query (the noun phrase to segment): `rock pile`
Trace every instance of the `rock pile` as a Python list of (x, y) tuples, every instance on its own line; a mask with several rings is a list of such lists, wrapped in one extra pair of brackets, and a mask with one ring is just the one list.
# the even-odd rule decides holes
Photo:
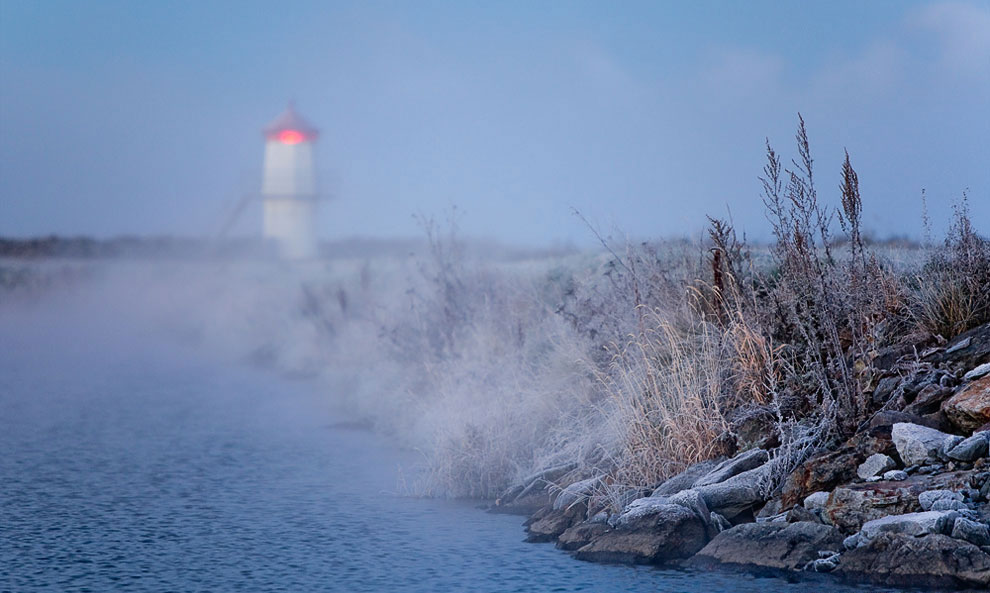
[[(923, 372), (881, 377), (873, 395), (896, 405), (878, 413), (844, 444), (816, 455), (794, 470), (777, 490), (768, 492), (774, 451), (751, 447), (731, 458), (695, 464), (649, 491), (628, 491), (618, 510), (594, 506), (594, 491), (607, 483), (607, 476), (590, 476), (561, 490), (527, 522), (531, 541), (554, 541), (580, 559), (592, 561), (736, 566), (785, 571), (827, 572), (844, 579), (894, 585), (990, 588), (990, 324), (967, 333), (943, 347), (923, 354)], [(513, 498), (543, 490), (535, 481), (510, 491), (501, 503), (511, 508)], [(771, 443), (750, 434), (749, 442)]]

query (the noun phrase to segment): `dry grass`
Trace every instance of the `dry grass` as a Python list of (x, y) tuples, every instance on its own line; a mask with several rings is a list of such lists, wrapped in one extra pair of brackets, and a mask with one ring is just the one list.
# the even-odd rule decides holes
[(954, 221), (942, 246), (929, 246), (927, 261), (920, 274), (916, 276), (911, 310), (913, 318), (919, 328), (945, 338), (949, 338), (990, 320), (990, 241), (979, 236), (973, 228), (969, 215), (967, 198), (965, 194), (954, 209)]
[(616, 478), (619, 483), (636, 486), (651, 485), (682, 470), (687, 465), (724, 453), (724, 440), (719, 439), (730, 430), (724, 394), (730, 370), (730, 358), (721, 333), (713, 324), (699, 322), (687, 331), (678, 328), (658, 310), (644, 313), (647, 326), (643, 332), (634, 336), (621, 348), (616, 347), (608, 373), (600, 373), (611, 419), (624, 436)]

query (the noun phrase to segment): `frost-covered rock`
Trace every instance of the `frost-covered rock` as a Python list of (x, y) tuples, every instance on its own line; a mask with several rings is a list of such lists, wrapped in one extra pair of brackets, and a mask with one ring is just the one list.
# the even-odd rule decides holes
[(834, 550), (842, 546), (842, 535), (836, 528), (818, 523), (747, 523), (736, 526), (719, 534), (691, 560), (691, 564), (702, 567), (717, 563), (724, 563), (747, 566), (755, 566), (789, 570), (798, 570), (819, 558), (819, 550), (825, 549)]
[(677, 504), (662, 503), (653, 498), (635, 500), (622, 514), (614, 529), (602, 532), (574, 553), (578, 559), (603, 562), (619, 562), (639, 564), (662, 562), (690, 557), (707, 543), (707, 528), (692, 510)]
[(967, 541), (978, 546), (990, 546), (990, 528), (985, 524), (962, 517), (958, 517), (955, 522), (951, 533), (951, 537)]
[(854, 549), (860, 546), (865, 544), (867, 540), (858, 532), (854, 534), (847, 537), (843, 540), (843, 545), (844, 549), (849, 550)]
[(969, 462), (986, 456), (990, 450), (990, 431), (981, 431), (973, 434), (973, 435), (954, 446), (946, 455), (950, 458), (959, 461)]
[(769, 456), (767, 451), (760, 449), (751, 449), (721, 463), (696, 481), (692, 486), (697, 487), (721, 483), (745, 471), (751, 470), (761, 466), (767, 462)]
[(974, 368), (968, 372), (964, 376), (964, 380), (968, 381), (980, 378), (990, 373), (990, 363), (984, 363)]
[(867, 458), (857, 469), (857, 474), (861, 479), (865, 480), (871, 477), (879, 475), (889, 470), (896, 468), (896, 462), (890, 457), (881, 453), (875, 453)]
[(572, 483), (563, 489), (557, 496), (554, 501), (553, 506), (554, 510), (558, 510), (565, 509), (574, 504), (585, 500), (602, 484), (603, 476), (596, 476), (588, 479)]
[(929, 461), (939, 459), (945, 444), (952, 436), (937, 430), (916, 424), (908, 423), (897, 423), (893, 425), (891, 436), (897, 451), (905, 465), (923, 465)]
[(699, 519), (707, 525), (710, 521), (711, 512), (701, 494), (695, 489), (688, 489), (667, 497), (651, 497), (644, 499), (650, 501), (661, 501), (670, 504), (677, 504), (692, 511)]
[(743, 472), (723, 482), (696, 487), (697, 491), (701, 493), (709, 509), (719, 513), (730, 519), (765, 502), (765, 498), (763, 494), (762, 482), (768, 470), (768, 465), (760, 467)]
[(900, 515), (890, 515), (864, 523), (860, 532), (864, 538), (871, 539), (882, 533), (895, 533), (916, 536), (951, 532), (952, 526), (959, 515), (956, 511), (926, 511), (918, 513), (911, 513)]
[(669, 496), (692, 487), (697, 480), (712, 471), (721, 462), (718, 460), (710, 460), (697, 463), (690, 466), (680, 473), (666, 480), (657, 487), (652, 494), (652, 496)]
[(934, 590), (965, 588), (983, 590), (990, 588), (990, 555), (975, 545), (940, 534), (931, 534), (920, 537), (898, 534), (884, 533), (860, 546), (844, 552), (836, 571), (845, 577), (871, 581), (880, 584), (919, 587)]
[(836, 554), (830, 557), (817, 559), (806, 565), (805, 570), (809, 570), (815, 572), (832, 572), (838, 566), (840, 559), (840, 555)]
[(824, 510), (829, 497), (829, 492), (819, 491), (808, 495), (804, 500), (803, 505), (806, 509), (813, 512), (817, 511), (819, 512)]
[(883, 475), (883, 480), (890, 481), (903, 481), (908, 478), (908, 474), (902, 470), (898, 470), (894, 469), (886, 472)]
[(969, 506), (963, 501), (949, 498), (941, 498), (934, 501), (931, 506), (931, 511), (946, 511), (955, 510), (959, 511), (968, 510)]
[(958, 492), (945, 489), (931, 490), (923, 492), (918, 495), (918, 501), (922, 509), (925, 511), (931, 510), (935, 501), (945, 499), (952, 500), (963, 501), (963, 496)]

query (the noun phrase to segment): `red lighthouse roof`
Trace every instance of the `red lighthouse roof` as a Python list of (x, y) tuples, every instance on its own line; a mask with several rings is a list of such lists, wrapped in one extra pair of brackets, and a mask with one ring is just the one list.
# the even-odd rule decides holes
[(265, 127), (263, 131), (268, 140), (276, 140), (286, 144), (294, 144), (313, 141), (319, 136), (319, 130), (307, 122), (295, 110), (294, 105), (291, 101), (286, 110)]

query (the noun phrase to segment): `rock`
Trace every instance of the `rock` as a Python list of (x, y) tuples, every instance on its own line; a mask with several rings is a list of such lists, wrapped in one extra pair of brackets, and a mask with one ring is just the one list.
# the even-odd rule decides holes
[(813, 512), (808, 510), (802, 506), (795, 506), (787, 512), (785, 519), (787, 523), (807, 522), (818, 523), (822, 522), (820, 517)]
[(860, 532), (863, 538), (871, 539), (882, 533), (896, 533), (914, 536), (920, 536), (930, 534), (944, 533), (951, 530), (953, 522), (958, 518), (958, 513), (954, 511), (923, 511), (925, 512), (910, 513), (898, 515), (890, 515), (869, 521), (864, 523)]
[(854, 534), (847, 537), (843, 541), (843, 546), (845, 550), (850, 550), (865, 544), (867, 540), (861, 536), (862, 535), (858, 532)]
[(716, 533), (719, 533), (732, 527), (731, 523), (723, 516), (719, 513), (711, 512), (710, 515), (709, 521)]
[(588, 544), (595, 539), (611, 529), (606, 523), (600, 522), (584, 522), (568, 528), (561, 534), (557, 540), (556, 546), (561, 549), (571, 551), (576, 550)]
[[(981, 364), (990, 362), (990, 322), (970, 330), (954, 338), (945, 350), (933, 357), (931, 361), (939, 366), (946, 366), (956, 373), (974, 368)], [(952, 348), (956, 345), (967, 340), (969, 339), (968, 345), (962, 348)]]
[(882, 479), (886, 481), (903, 481), (907, 479), (908, 475), (904, 470), (894, 470), (887, 471), (883, 474)]
[(631, 511), (622, 513), (615, 529), (604, 531), (576, 551), (575, 555), (578, 559), (601, 562), (617, 562), (637, 564), (652, 564), (690, 557), (704, 546), (707, 540), (705, 524), (691, 510), (676, 504), (659, 503), (655, 502), (651, 504), (641, 504)]
[(857, 475), (864, 480), (883, 473), (896, 467), (896, 462), (888, 456), (881, 453), (876, 453), (868, 457), (857, 469)]
[(749, 407), (740, 407), (733, 415), (731, 429), (738, 450), (743, 451), (754, 449), (769, 449), (779, 445), (779, 432), (776, 428), (777, 417), (770, 407), (753, 408)]
[(889, 400), (893, 397), (902, 380), (900, 376), (890, 376), (880, 380), (875, 388), (871, 397), (874, 407), (882, 407), (887, 404)]
[(710, 510), (720, 513), (730, 520), (741, 514), (751, 510), (765, 502), (765, 498), (762, 491), (762, 482), (769, 467), (765, 465), (741, 473), (721, 483), (700, 486), (695, 488), (701, 495)]
[(569, 528), (583, 521), (587, 510), (586, 503), (580, 502), (563, 509), (555, 509), (549, 508), (545, 509), (533, 517), (527, 526), (527, 542), (545, 542), (554, 540)]
[(913, 402), (903, 410), (906, 412), (923, 416), (929, 414), (936, 412), (940, 409), (942, 403), (952, 395), (952, 389), (943, 386), (938, 384), (927, 384), (917, 394)]
[(989, 374), (990, 374), (990, 363), (986, 363), (980, 365), (966, 373), (963, 378), (964, 380), (969, 381), (980, 378)]
[(902, 488), (898, 486), (882, 486), (878, 484), (851, 485), (836, 488), (829, 499), (823, 515), (834, 525), (847, 532), (856, 531), (866, 522), (890, 515), (897, 515), (920, 510), (917, 500), (917, 495), (911, 493), (910, 488)]
[[(898, 453), (891, 439), (892, 424), (887, 421), (895, 417), (899, 421), (906, 416), (899, 414), (875, 415), (869, 426), (846, 441), (840, 449), (828, 453), (815, 455), (795, 469), (786, 479), (782, 487), (780, 496), (783, 508), (789, 508), (801, 502), (809, 493), (817, 491), (830, 491), (838, 485), (855, 480), (857, 467), (871, 454), (880, 453), (893, 457)], [(908, 414), (907, 418), (917, 418)]]
[(774, 498), (767, 502), (759, 511), (756, 515), (756, 521), (760, 522), (770, 520), (774, 517), (781, 514), (783, 507), (779, 498)]
[(917, 468), (917, 473), (922, 474), (934, 474), (940, 472), (944, 469), (944, 465), (940, 464), (932, 464), (928, 465), (923, 465)]
[(696, 487), (721, 483), (745, 471), (752, 470), (765, 464), (769, 458), (768, 452), (761, 449), (752, 449), (739, 454), (719, 464), (706, 474), (694, 482), (693, 486)]
[(785, 570), (797, 570), (818, 558), (818, 549), (837, 549), (841, 546), (843, 538), (836, 528), (816, 523), (746, 523), (734, 527), (719, 534), (710, 542), (689, 562), (693, 565), (703, 567), (719, 563), (746, 566), (754, 566)]
[[(677, 504), (692, 511), (707, 527), (710, 527), (710, 520), (711, 512), (708, 508), (704, 499), (697, 489), (688, 489), (668, 497), (650, 497), (643, 499), (653, 504), (660, 502), (668, 504)], [(716, 534), (712, 530), (708, 535), (712, 537)]]
[(958, 351), (966, 348), (970, 346), (972, 339), (968, 336), (963, 339), (956, 342), (948, 346), (945, 351), (945, 354), (951, 354)]
[(690, 466), (682, 472), (666, 480), (657, 487), (652, 494), (652, 496), (668, 496), (692, 487), (695, 481), (708, 473), (718, 465), (721, 460), (711, 460), (694, 464)]
[[(942, 410), (948, 418), (951, 423), (966, 433), (970, 433), (990, 421), (990, 376), (984, 376), (970, 383), (942, 404)], [(990, 362), (983, 366), (990, 368)]]
[(828, 500), (829, 496), (829, 492), (822, 491), (818, 491), (807, 496), (804, 501), (803, 506), (810, 511), (823, 511)]
[(931, 506), (932, 511), (968, 510), (969, 507), (964, 501), (943, 498), (934, 501)]
[(602, 485), (604, 476), (596, 476), (588, 479), (572, 483), (559, 492), (554, 500), (553, 505), (553, 510), (559, 510), (564, 509), (578, 502), (584, 501), (597, 489)]
[(981, 432), (976, 432), (971, 436), (960, 442), (947, 452), (947, 456), (951, 459), (967, 462), (975, 460), (982, 457), (986, 457), (990, 448), (990, 431), (983, 431)]
[(905, 465), (923, 464), (930, 459), (938, 459), (946, 442), (952, 436), (937, 430), (916, 424), (904, 423), (895, 423), (892, 429), (892, 439), (901, 458)]
[(962, 517), (958, 517), (955, 522), (950, 536), (955, 539), (960, 539), (978, 546), (990, 546), (990, 527), (984, 524)]
[(805, 566), (805, 570), (809, 570), (815, 572), (832, 572), (837, 567), (840, 560), (840, 556), (837, 554), (826, 558), (817, 559)]
[(939, 457), (943, 460), (948, 460), (948, 452), (963, 441), (965, 438), (957, 435), (949, 435), (943, 444), (941, 452), (939, 453)]
[(946, 489), (924, 491), (918, 495), (919, 506), (926, 511), (931, 510), (934, 503), (939, 500), (946, 499), (950, 500), (963, 501), (963, 496), (958, 492)]
[(865, 480), (866, 482), (873, 483), (879, 482), (883, 480), (882, 476), (871, 476)]
[(900, 534), (884, 533), (864, 544), (843, 554), (835, 572), (844, 577), (886, 585), (937, 588), (955, 588), (964, 587), (985, 588), (990, 587), (990, 555), (972, 544), (939, 534), (916, 537)]
[(886, 410), (875, 413), (868, 423), (868, 429), (881, 429), (886, 428), (888, 434), (892, 429), (893, 425), (897, 423), (908, 423), (917, 424), (931, 428), (939, 429), (939, 424), (933, 420), (924, 418), (921, 416), (901, 411), (889, 410)]

